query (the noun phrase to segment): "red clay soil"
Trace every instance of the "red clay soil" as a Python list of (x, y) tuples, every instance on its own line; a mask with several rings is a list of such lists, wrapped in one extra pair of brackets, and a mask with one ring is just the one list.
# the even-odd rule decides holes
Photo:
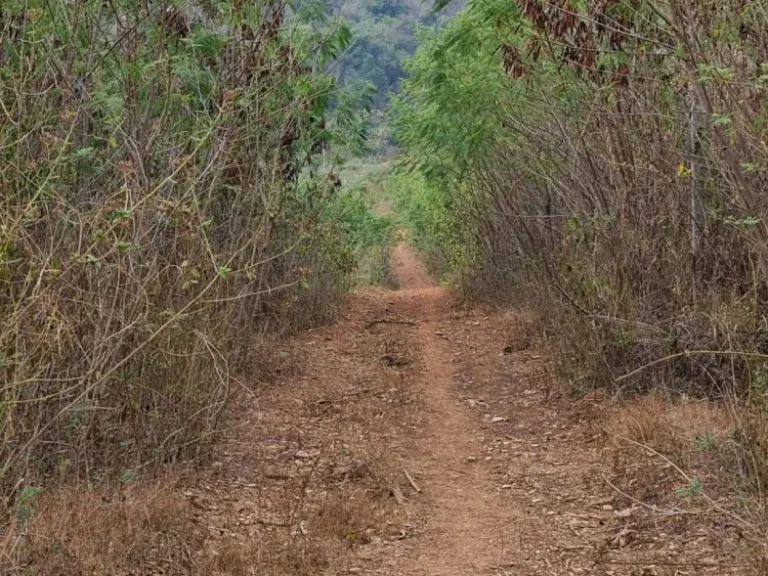
[(185, 519), (154, 542), (153, 562), (134, 558), (128, 574), (332, 575), (353, 574), (405, 576), (556, 575), (733, 575), (750, 573), (736, 556), (739, 526), (713, 514), (696, 498), (682, 499), (673, 492), (685, 483), (668, 463), (632, 446), (623, 452), (610, 442), (589, 400), (575, 402), (562, 396), (547, 369), (547, 359), (531, 347), (519, 314), (462, 309), (448, 289), (436, 286), (417, 257), (403, 243), (394, 249), (393, 262), (400, 290), (367, 289), (351, 294), (335, 325), (309, 331), (271, 351), (282, 363), (275, 384), (260, 387), (244, 382), (253, 392), (218, 459), (177, 489), (187, 504), (178, 514)]
[[(524, 322), (510, 314), (469, 312), (458, 307), (447, 289), (435, 287), (420, 260), (402, 243), (392, 253), (400, 290), (388, 295), (390, 315), (417, 321), (409, 350), (414, 359), (409, 391), (424, 411), (425, 421), (414, 446), (397, 464), (418, 478), (418, 505), (412, 505), (420, 526), (414, 537), (390, 546), (386, 570), (374, 563), (363, 572), (402, 576), (541, 575), (627, 575), (744, 574), (748, 571), (721, 548), (727, 538), (705, 520), (662, 506), (670, 500), (654, 492), (662, 489), (671, 497), (683, 479), (671, 478), (667, 462), (655, 462), (656, 478), (645, 467), (631, 469), (632, 462), (645, 459), (645, 454), (629, 454), (630, 466), (609, 444), (593, 416), (581, 413), (570, 400), (553, 399), (552, 378), (545, 368), (545, 358), (530, 350)], [(408, 331), (394, 324), (393, 330)]]

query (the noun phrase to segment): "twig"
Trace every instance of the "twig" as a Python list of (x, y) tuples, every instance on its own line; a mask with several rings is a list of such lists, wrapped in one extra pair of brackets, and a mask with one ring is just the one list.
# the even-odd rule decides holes
[(604, 474), (602, 474), (604, 480), (610, 487), (621, 495), (637, 504), (650, 510), (654, 512), (658, 512), (658, 509), (655, 507), (647, 504), (630, 496), (610, 482)]
[(275, 527), (287, 528), (291, 527), (291, 523), (279, 522), (273, 522), (260, 519), (255, 520), (262, 526)]
[(374, 326), (378, 324), (398, 324), (403, 325), (416, 326), (417, 324), (416, 322), (404, 320), (377, 319), (371, 322), (366, 325), (366, 329), (369, 329)]
[(696, 351), (686, 351), (670, 355), (650, 362), (634, 370), (615, 379), (616, 383), (620, 382), (633, 376), (647, 369), (662, 363), (684, 357), (699, 355), (743, 356), (744, 357), (764, 359), (768, 359), (768, 355), (763, 354), (734, 351), (694, 350)]
[(421, 488), (416, 484), (414, 480), (406, 469), (403, 469), (404, 474), (409, 482), (410, 484), (417, 493), (421, 493)]
[(296, 523), (302, 510), (308, 487), (314, 473), (318, 467), (321, 460), (319, 455), (313, 462), (311, 467), (303, 480), (300, 493), (300, 496), (291, 512), (288, 525), (291, 526)]
[(650, 560), (646, 561), (621, 561), (599, 560), (597, 564), (618, 565), (623, 565), (632, 566), (636, 565), (651, 566), (679, 566), (702, 567), (716, 567), (720, 568), (729, 567), (745, 567), (749, 564), (727, 563), (689, 562), (654, 561)]
[(399, 487), (396, 486), (391, 489), (391, 491), (396, 500), (399, 505), (403, 506), (405, 505), (407, 501)]
[(651, 324), (635, 320), (631, 320), (615, 317), (605, 315), (594, 314), (590, 315), (593, 319), (608, 322), (630, 325), (651, 330), (661, 334), (666, 334), (666, 331), (658, 326)]
[(603, 479), (611, 488), (624, 497), (638, 505), (663, 516), (671, 516), (686, 515), (703, 514), (709, 512), (709, 510), (682, 510), (676, 509), (662, 510), (654, 505), (650, 505), (635, 498), (623, 491), (608, 480), (604, 473), (603, 475)]

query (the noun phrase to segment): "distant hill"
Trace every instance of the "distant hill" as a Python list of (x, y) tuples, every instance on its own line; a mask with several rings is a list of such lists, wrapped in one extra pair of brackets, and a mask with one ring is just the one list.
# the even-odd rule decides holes
[(339, 77), (343, 82), (352, 84), (365, 81), (370, 82), (378, 89), (374, 100), (377, 108), (382, 108), (387, 100), (387, 95), (396, 89), (399, 81), (403, 77), (402, 62), (415, 51), (418, 44), (416, 33), (418, 27), (436, 25), (448, 18), (461, 8), (465, 0), (455, 0), (437, 14), (433, 13), (432, 2), (419, 0), (328, 0), (328, 11), (334, 16), (338, 16), (350, 23), (355, 37), (351, 46), (335, 65)]

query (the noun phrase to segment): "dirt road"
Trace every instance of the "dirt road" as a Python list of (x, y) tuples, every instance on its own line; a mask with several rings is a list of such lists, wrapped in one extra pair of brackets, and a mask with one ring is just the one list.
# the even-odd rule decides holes
[(401, 289), (392, 296), (392, 311), (395, 315), (417, 319), (418, 355), (416, 365), (419, 374), (414, 383), (414, 393), (422, 399), (430, 423), (422, 435), (419, 449), (408, 458), (407, 468), (418, 472), (427, 497), (429, 510), (426, 529), (395, 566), (394, 574), (461, 575), (486, 573), (490, 569), (501, 568), (509, 561), (511, 544), (516, 540), (515, 530), (520, 523), (519, 511), (505, 505), (481, 462), (482, 444), (478, 436), (478, 426), (468, 405), (460, 400), (454, 381), (454, 355), (441, 327), (441, 320), (450, 314), (450, 295), (444, 288), (434, 287), (422, 264), (403, 243), (394, 250), (395, 270)]
[(185, 488), (194, 518), (194, 535), (184, 534), (188, 555), (185, 573), (228, 574), (386, 574), (394, 576), (557, 575), (622, 575), (745, 574), (715, 521), (704, 514), (686, 514), (674, 493), (682, 481), (665, 462), (631, 448), (619, 451), (605, 434), (599, 406), (564, 398), (548, 370), (546, 358), (530, 346), (524, 319), (518, 314), (464, 310), (446, 288), (436, 286), (412, 251), (402, 243), (392, 253), (400, 290), (366, 289), (352, 295), (335, 325), (307, 332), (287, 343), (277, 356), (284, 359), (274, 384), (258, 390), (208, 477)]

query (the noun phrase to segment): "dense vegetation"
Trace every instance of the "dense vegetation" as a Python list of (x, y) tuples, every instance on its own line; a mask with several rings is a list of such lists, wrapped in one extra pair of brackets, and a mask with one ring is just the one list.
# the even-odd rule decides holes
[(575, 396), (595, 387), (616, 395), (656, 388), (698, 397), (729, 398), (738, 409), (731, 440), (743, 451), (726, 465), (747, 478), (760, 495), (768, 477), (765, 424), (768, 297), (766, 281), (766, 129), (768, 79), (766, 65), (766, 11), (762, 2), (611, 1), (470, 0), (464, 10), (443, 29), (430, 33), (407, 66), (409, 74), (392, 106), (393, 128), (405, 154), (392, 186), (415, 240), (436, 262), (459, 277), (468, 295), (537, 309), (547, 338), (558, 348), (557, 365)]
[[(762, 363), (740, 354), (768, 352), (760, 335), (766, 308), (764, 166), (765, 109), (764, 16), (756, 4), (729, 3), (716, 8), (676, 2), (560, 2), (548, 4), (527, 0), (519, 2), (472, 2), (448, 27), (429, 36), (408, 66), (410, 74), (392, 108), (396, 133), (406, 152), (410, 176), (399, 176), (402, 204), (420, 243), (441, 253), (449, 265), (459, 270), (473, 294), (500, 299), (525, 296), (549, 310), (555, 305), (583, 334), (576, 341), (590, 346), (578, 354), (588, 370), (572, 372), (575, 386), (588, 373), (590, 381), (610, 385), (624, 372), (666, 355), (689, 352), (656, 367), (679, 388), (715, 396), (736, 385), (742, 392), (764, 390)], [(645, 376), (622, 382), (640, 387), (650, 379)], [(705, 350), (727, 352), (707, 355), (693, 352)]]
[(421, 0), (376, 0), (372, 2), (360, 0), (329, 0), (328, 5), (329, 14), (337, 15), (350, 24), (353, 34), (352, 43), (342, 56), (331, 66), (343, 82), (351, 86), (371, 85), (374, 89), (373, 93), (376, 106), (380, 108), (387, 102), (389, 94), (395, 90), (404, 74), (402, 65), (405, 58), (413, 54), (418, 44), (417, 29), (422, 26), (432, 26), (443, 21), (464, 3), (458, 0), (451, 2), (443, 11), (436, 13), (430, 4)]
[[(542, 334), (555, 349), (556, 367), (574, 397), (592, 389), (614, 399), (659, 388), (669, 395), (729, 402), (733, 420), (720, 467), (739, 479), (745, 503), (756, 503), (768, 487), (768, 315), (766, 193), (768, 111), (767, 14), (760, 0), (699, 3), (692, 0), (438, 0), (439, 13), (419, 0), (374, 1), (198, 0), (3, 0), (0, 14), (0, 516), (22, 520), (34, 495), (54, 483), (132, 482), (147, 469), (207, 453), (234, 398), (266, 372), (270, 361), (266, 340), (332, 318), (338, 296), (356, 282), (387, 283), (392, 223), (374, 210), (383, 178), (409, 236), (436, 270), (458, 284), (467, 297), (537, 311)], [(366, 159), (343, 171), (345, 160), (370, 151), (369, 129), (389, 102), (380, 150), (391, 129), (402, 151), (395, 170), (385, 176)]]
[(349, 28), (326, 17), (323, 2), (178, 2), (9, 0), (0, 7), (0, 313), (0, 499), (6, 511), (16, 510), (48, 480), (89, 482), (112, 477), (128, 482), (153, 465), (200, 453), (216, 433), (229, 399), (241, 389), (237, 375), (248, 368), (251, 382), (257, 382), (264, 351), (258, 346), (260, 334), (275, 334), (332, 317), (336, 294), (346, 287), (361, 249), (386, 237), (386, 228), (359, 194), (339, 191), (338, 163), (362, 144), (366, 112), (352, 94), (339, 89), (327, 67), (350, 44)]

